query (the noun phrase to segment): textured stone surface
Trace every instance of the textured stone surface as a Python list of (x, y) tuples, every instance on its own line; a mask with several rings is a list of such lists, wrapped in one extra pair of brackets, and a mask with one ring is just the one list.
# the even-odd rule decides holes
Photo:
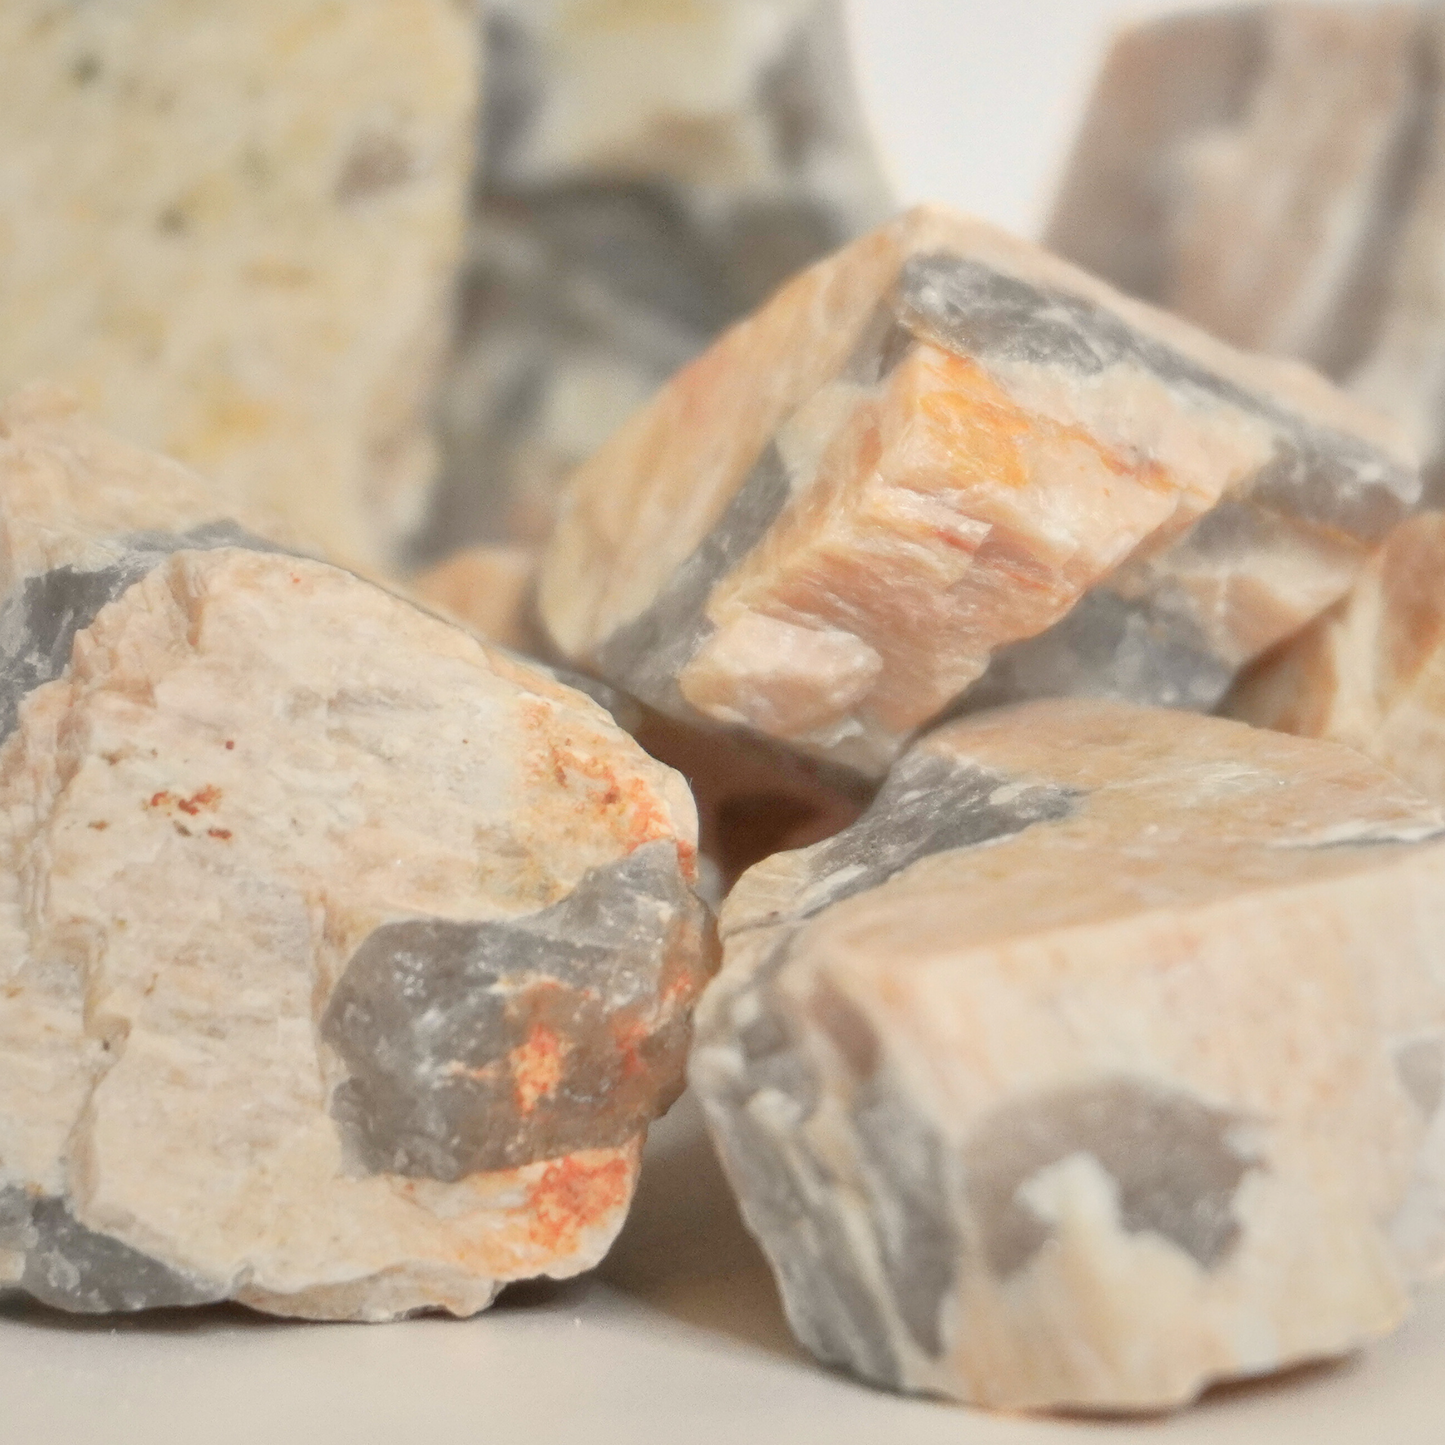
[(479, 194), (462, 297), (460, 351), (444, 393), (443, 414), (450, 450), (447, 478), (418, 549), (432, 556), (470, 540), (545, 539), (561, 479), (722, 328), (754, 307), (795, 271), (884, 218), (890, 205), (854, 98), (839, 3), (824, 0), (485, 0), (488, 88)]
[(759, 864), (738, 883), (723, 910), (724, 968), (703, 999), (690, 1072), (748, 1222), (771, 1258), (795, 1332), (821, 1357), (884, 1384), (1008, 1408), (1154, 1409), (1185, 1402), (1209, 1382), (1339, 1353), (1391, 1329), (1406, 1313), (1409, 1278), (1438, 1268), (1445, 1243), (1445, 1120), (1439, 1111), (1445, 1039), (1445, 820), (1438, 809), (1355, 752), (1207, 718), (1070, 698), (1002, 710), (942, 727), (899, 762), (869, 813), (836, 839)]
[[(363, 580), (210, 523), (214, 497), (182, 468), (115, 443), (35, 392), (0, 410), (0, 661), (10, 724), (0, 768), (0, 1279), (60, 1307), (92, 1312), (232, 1298), (283, 1315), (379, 1319), (430, 1308), (466, 1315), (485, 1306), (508, 1279), (569, 1275), (596, 1264), (625, 1216), (647, 1124), (680, 1089), (692, 1002), (712, 966), (705, 911), (694, 895), (696, 813), (680, 777), (649, 758), (589, 699)], [(65, 599), (65, 614), (29, 605), (33, 596)]]
[(417, 523), (436, 465), (428, 414), (447, 333), (473, 152), (479, 44), (476, 6), (451, 0), (407, 0), (380, 6), (333, 5), (327, 0), (220, 0), (200, 9), (182, 0), (133, 0), (97, 6), (17, 0), (0, 11), (0, 91), (5, 137), (0, 193), (0, 397), (41, 375), (75, 388), (92, 414), (132, 440), (167, 452), (213, 478), (228, 499), (264, 500), (345, 560), (377, 565)]
[(879, 775), (913, 731), (965, 693), (974, 705), (1072, 691), (1210, 709), (1240, 665), (1301, 626), (1346, 592), (1363, 557), (1415, 501), (1419, 480), (1388, 427), (1298, 366), (1246, 357), (981, 223), (922, 207), (809, 270), (685, 370), (576, 474), (539, 578), (542, 621), (560, 650), (673, 717), (749, 729), (861, 773)]
[(1445, 230), (1445, 114), (1440, 105), (1445, 25), (1436, 6), (1411, 4), (1266, 4), (1216, 9), (1150, 22), (1122, 34), (1106, 61), (1048, 231), (1048, 245), (1133, 294), (1166, 306), (1242, 347), (1302, 358), (1399, 420), (1424, 456), (1431, 499), (1440, 500), (1445, 446), (1445, 287), (1438, 262)]
[(1351, 593), (1298, 637), (1271, 652), (1242, 677), (1225, 705), (1231, 715), (1264, 727), (1344, 743), (1367, 754), (1435, 800), (1445, 802), (1445, 515), (1428, 513), (1402, 524), (1365, 568)]

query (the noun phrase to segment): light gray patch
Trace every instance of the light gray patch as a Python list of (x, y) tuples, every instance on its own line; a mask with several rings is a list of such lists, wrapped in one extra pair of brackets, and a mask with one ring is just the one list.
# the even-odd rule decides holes
[(713, 587), (733, 570), (762, 539), (786, 505), (791, 493), (786, 468), (775, 446), (769, 445), (717, 524), (674, 573), (661, 592), (638, 618), (615, 631), (598, 652), (599, 670), (639, 697), (665, 713), (687, 715), (691, 712), (678, 690), (676, 679), (714, 629), (704, 612)]
[(916, 338), (898, 319), (891, 303), (886, 301), (879, 304), (862, 333), (859, 342), (840, 374), (840, 380), (859, 386), (872, 387), (885, 380), (917, 345)]
[(284, 550), (251, 535), (233, 523), (217, 521), (183, 533), (141, 532), (116, 539), (117, 561), (110, 566), (87, 571), (65, 566), (26, 578), (0, 603), (0, 742), (15, 729), (20, 702), (34, 689), (61, 676), (69, 664), (76, 634), (90, 626), (101, 611), (177, 552), (233, 547), (274, 553)]
[(1236, 670), (1216, 654), (1186, 610), (1164, 607), (1164, 599), (1128, 600), (1103, 586), (1086, 593), (1066, 616), (1046, 632), (999, 649), (984, 674), (944, 716), (959, 716), (1037, 697), (1088, 696), (1177, 709), (1211, 712), (1226, 695)]
[(1090, 1154), (1117, 1183), (1120, 1224), (1130, 1233), (1153, 1232), (1171, 1241), (1208, 1270), (1224, 1262), (1236, 1244), (1241, 1229), (1233, 1209), (1234, 1196), (1247, 1171), (1264, 1166), (1232, 1137), (1247, 1121), (1241, 1116), (1216, 1109), (1187, 1094), (1144, 1081), (1121, 1077), (1036, 1095), (999, 1108), (976, 1130), (962, 1152), (966, 1198), (992, 1271), (1004, 1279), (1026, 1266), (1049, 1238), (1049, 1228), (1020, 1197), (1021, 1188), (1041, 1171), (1076, 1154)]
[[(672, 842), (647, 843), (625, 860), (592, 870), (561, 902), (519, 919), (473, 923), (421, 919), (382, 926), (363, 942), (349, 962), (323, 1015), (322, 1036), (343, 1061), (350, 1077), (335, 1090), (331, 1110), (354, 1157), (368, 1170), (453, 1181), (473, 1172), (506, 1169), (588, 1148), (619, 1146), (671, 1102), (679, 1086), (688, 1028), (685, 1009), (634, 1046), (625, 1042), (654, 1011), (679, 959), (700, 959), (706, 911), (682, 880)], [(528, 1102), (529, 1050), (547, 1036), (564, 1045), (554, 1061), (554, 1086)]]
[(1420, 478), (1354, 436), (1316, 425), (1213, 372), (1168, 345), (1133, 328), (1099, 304), (1068, 292), (1029, 283), (972, 260), (944, 253), (914, 256), (905, 263), (897, 287), (897, 314), (919, 336), (956, 353), (990, 360), (1062, 368), (1088, 378), (1121, 364), (1136, 367), (1164, 382), (1187, 402), (1222, 403), (1266, 424), (1276, 433), (1275, 455), (1240, 493), (1308, 523), (1341, 529), (1366, 542), (1378, 541), (1419, 501)]
[(855, 824), (813, 850), (809, 862), (810, 881), (791, 910), (766, 920), (799, 922), (846, 899), (871, 890), (927, 856), (979, 846), (1018, 834), (1037, 823), (1058, 822), (1072, 814), (1081, 796), (1078, 791), (1044, 783), (1020, 783), (997, 770), (919, 750), (907, 755), (896, 765), (871, 806)]
[(213, 1303), (228, 1297), (229, 1289), (182, 1274), (111, 1237), (90, 1230), (78, 1222), (64, 1201), (54, 1198), (32, 1199), (17, 1190), (0, 1191), (0, 1247), (24, 1249), (26, 1266), (18, 1288), (44, 1305), (75, 1313), (100, 1314)]
[(334, 198), (339, 205), (350, 205), (406, 183), (417, 173), (417, 158), (402, 137), (393, 133), (378, 131), (364, 133), (357, 137), (342, 166), (335, 185)]
[(943, 1334), (942, 1307), (953, 1290), (964, 1245), (954, 1220), (949, 1194), (943, 1143), (895, 1089), (881, 1076), (860, 1089), (852, 1108), (852, 1119), (864, 1158), (871, 1202), (871, 1216), (895, 1307), (920, 1349), (933, 1358), (943, 1357), (947, 1343)]
[(1436, 1037), (1416, 1040), (1397, 1049), (1394, 1056), (1395, 1065), (1405, 1089), (1427, 1119), (1433, 1118), (1445, 1097), (1445, 1039)]

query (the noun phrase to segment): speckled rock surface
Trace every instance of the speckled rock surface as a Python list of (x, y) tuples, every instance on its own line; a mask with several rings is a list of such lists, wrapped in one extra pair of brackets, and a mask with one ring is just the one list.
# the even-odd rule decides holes
[(476, 5), (455, 0), (399, 0), (383, 5), (335, 5), (326, 0), (133, 0), (97, 6), (17, 0), (0, 7), (0, 105), (6, 142), (0, 164), (0, 397), (40, 376), (76, 389), (90, 413), (131, 440), (175, 456), (213, 480), (229, 501), (258, 500), (284, 513), (337, 557), (369, 567), (384, 563), (420, 518), (437, 465), (429, 414), (448, 333), (474, 147), (480, 42)]
[(1047, 232), (1049, 246), (1129, 292), (1175, 311), (1237, 345), (1306, 360), (1373, 405), (1397, 418), (1425, 458), (1431, 502), (1445, 499), (1445, 284), (1438, 259), (1445, 241), (1445, 116), (1439, 82), (1445, 63), (1445, 20), (1433, 4), (1265, 4), (1214, 8), (1146, 23), (1121, 34), (1105, 64)]
[(1445, 1043), (1445, 848), (1441, 811), (1357, 753), (1215, 719), (1063, 699), (982, 715), (939, 729), (898, 763), (870, 813), (834, 840), (763, 862), (740, 881), (723, 910), (724, 968), (703, 998), (690, 1073), (749, 1224), (772, 1261), (795, 1332), (816, 1354), (879, 1383), (1001, 1407), (1147, 1411), (1186, 1402), (1208, 1383), (1340, 1353), (1392, 1329), (1408, 1311), (1407, 1280), (1440, 1265), (1445, 1217), (1445, 1119), (1439, 1110)]
[(184, 469), (118, 444), (32, 393), (0, 412), (0, 679), (4, 702), (0, 802), (0, 1280), (61, 1308), (92, 1312), (233, 1299), (282, 1315), (379, 1320), (427, 1308), (472, 1314), (511, 1279), (575, 1274), (598, 1261), (625, 1217), (647, 1124), (680, 1089), (692, 1001), (712, 967), (706, 913), (695, 897), (695, 811), (680, 777), (647, 757), (586, 697), (343, 570), (277, 551), (207, 512), (214, 499)]
[(1213, 708), (1239, 666), (1325, 609), (1347, 590), (1364, 556), (1416, 500), (1419, 477), (1388, 426), (1300, 367), (1244, 356), (984, 223), (921, 207), (809, 270), (691, 365), (575, 474), (539, 579), (541, 619), (560, 652), (678, 719), (750, 730), (864, 775), (880, 776), (914, 730), (965, 694), (975, 706), (1074, 691), (1201, 709)]
[(1445, 515), (1430, 512), (1403, 523), (1366, 567), (1351, 593), (1297, 638), (1271, 652), (1242, 677), (1225, 705), (1229, 714), (1256, 725), (1343, 743), (1362, 751), (1437, 801), (1445, 802)]
[(420, 554), (436, 556), (468, 540), (545, 540), (562, 479), (722, 328), (756, 306), (795, 271), (882, 220), (891, 206), (855, 101), (839, 0), (485, 0), (488, 85), (479, 194), (462, 297), (460, 349), (442, 398), (449, 468), (430, 522), (416, 542)]

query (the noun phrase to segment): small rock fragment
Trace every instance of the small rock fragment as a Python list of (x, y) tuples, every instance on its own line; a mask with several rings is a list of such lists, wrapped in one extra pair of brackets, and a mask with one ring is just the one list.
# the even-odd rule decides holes
[(15, 0), (0, 7), (0, 107), (3, 111), (5, 181), (0, 211), (0, 397), (40, 375), (73, 387), (96, 417), (130, 438), (198, 468), (232, 504), (247, 499), (273, 507), (336, 556), (366, 567), (384, 564), (420, 520), (437, 464), (429, 415), (446, 344), (471, 171), (480, 43), (475, 6), (447, 0), (401, 0), (381, 5), (337, 5), (328, 0), (134, 0), (98, 6)]
[(1445, 242), (1445, 115), (1439, 90), (1445, 65), (1445, 20), (1434, 4), (1288, 4), (1218, 8), (1151, 21), (1123, 32), (1104, 65), (1048, 230), (1047, 245), (1130, 293), (1168, 308), (1241, 347), (1303, 359), (1400, 423), (1426, 461), (1427, 496), (1437, 506), (1445, 496), (1445, 294), (1438, 257)]
[(738, 883), (723, 910), (724, 968), (701, 1002), (690, 1074), (748, 1221), (774, 1266), (794, 1331), (818, 1355), (879, 1383), (1003, 1408), (1147, 1411), (1185, 1403), (1209, 1383), (1338, 1354), (1392, 1329), (1406, 1313), (1408, 1280), (1438, 1267), (1445, 1249), (1445, 1121), (1439, 1111), (1445, 1031), (1445, 814), (1355, 752), (1212, 719), (1079, 699), (1030, 703), (942, 727), (900, 760), (868, 814), (833, 840), (759, 864)]
[(1433, 799), (1445, 803), (1445, 515), (1428, 512), (1401, 525), (1363, 571), (1352, 592), (1296, 638), (1269, 653), (1243, 675), (1226, 704), (1227, 714), (1262, 727), (1343, 743), (1362, 751)]
[(420, 556), (439, 556), (462, 542), (547, 538), (562, 479), (723, 328), (755, 307), (794, 272), (885, 218), (891, 206), (853, 90), (839, 0), (650, 0), (645, 6), (608, 0), (484, 0), (488, 86), (478, 191), (462, 293), (458, 356), (445, 384), (442, 413), (451, 455), (433, 515), (416, 544)]
[(59, 411), (39, 392), (0, 409), (0, 561), (9, 590), (0, 609), (0, 932), (0, 1278), (59, 1308), (99, 1312), (232, 1299), (278, 1314), (379, 1320), (422, 1310), (474, 1313), (509, 1279), (576, 1274), (599, 1260), (625, 1217), (647, 1124), (680, 1090), (692, 1002), (711, 969), (706, 913), (695, 896), (695, 812), (681, 778), (648, 757), (584, 696), (348, 572), (276, 550), (208, 512), (215, 500), (183, 468), (133, 450)]
[(1303, 625), (1345, 593), (1364, 557), (1416, 500), (1420, 480), (1387, 426), (1299, 367), (1246, 357), (980, 222), (921, 207), (809, 270), (691, 365), (577, 472), (539, 577), (541, 620), (561, 653), (679, 720), (749, 730), (869, 777), (879, 777), (916, 729), (965, 694), (973, 707), (1050, 694), (1082, 693), (1199, 709), (1213, 708), (1242, 664)]

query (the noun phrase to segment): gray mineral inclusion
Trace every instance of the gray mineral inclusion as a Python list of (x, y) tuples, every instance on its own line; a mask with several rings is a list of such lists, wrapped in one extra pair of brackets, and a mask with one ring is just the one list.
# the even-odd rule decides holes
[(79, 1224), (65, 1200), (49, 1197), (32, 1198), (21, 1189), (0, 1189), (0, 1247), (24, 1253), (26, 1266), (18, 1288), (42, 1304), (75, 1313), (109, 1313), (213, 1303), (227, 1297), (229, 1288), (185, 1276), (119, 1241)]
[(1150, 1230), (1169, 1240), (1208, 1270), (1226, 1260), (1241, 1231), (1233, 1210), (1234, 1195), (1246, 1173), (1261, 1162), (1236, 1141), (1247, 1120), (1146, 1080), (1119, 1077), (1060, 1089), (1002, 1106), (975, 1131), (962, 1153), (968, 1205), (979, 1229), (989, 1266), (1002, 1279), (1027, 1266), (1049, 1237), (1049, 1228), (1020, 1197), (1020, 1189), (1041, 1171), (1079, 1153), (1092, 1156), (1117, 1184), (1120, 1223), (1131, 1234)]
[(284, 550), (254, 536), (230, 521), (220, 521), (179, 533), (145, 532), (118, 538), (113, 544), (118, 560), (102, 569), (84, 570), (64, 566), (23, 579), (0, 604), (0, 742), (14, 731), (20, 702), (34, 689), (61, 676), (69, 664), (76, 634), (93, 624), (100, 611), (178, 552), (233, 547), (274, 553)]
[[(420, 919), (384, 925), (363, 942), (347, 965), (322, 1018), (322, 1036), (341, 1058), (350, 1076), (334, 1092), (332, 1111), (355, 1159), (367, 1170), (454, 1181), (474, 1172), (507, 1169), (578, 1150), (621, 1145), (672, 1100), (664, 1096), (687, 1044), (686, 1021), (651, 1035), (639, 1046), (641, 1067), (629, 1070), (618, 1049), (616, 1029), (651, 1012), (666, 983), (664, 972), (683, 930), (700, 928), (704, 911), (681, 877), (672, 842), (647, 843), (624, 860), (592, 870), (561, 902), (523, 918), (475, 923)], [(529, 1109), (519, 1106), (516, 1055), (540, 1027), (567, 1044), (557, 1085)]]

